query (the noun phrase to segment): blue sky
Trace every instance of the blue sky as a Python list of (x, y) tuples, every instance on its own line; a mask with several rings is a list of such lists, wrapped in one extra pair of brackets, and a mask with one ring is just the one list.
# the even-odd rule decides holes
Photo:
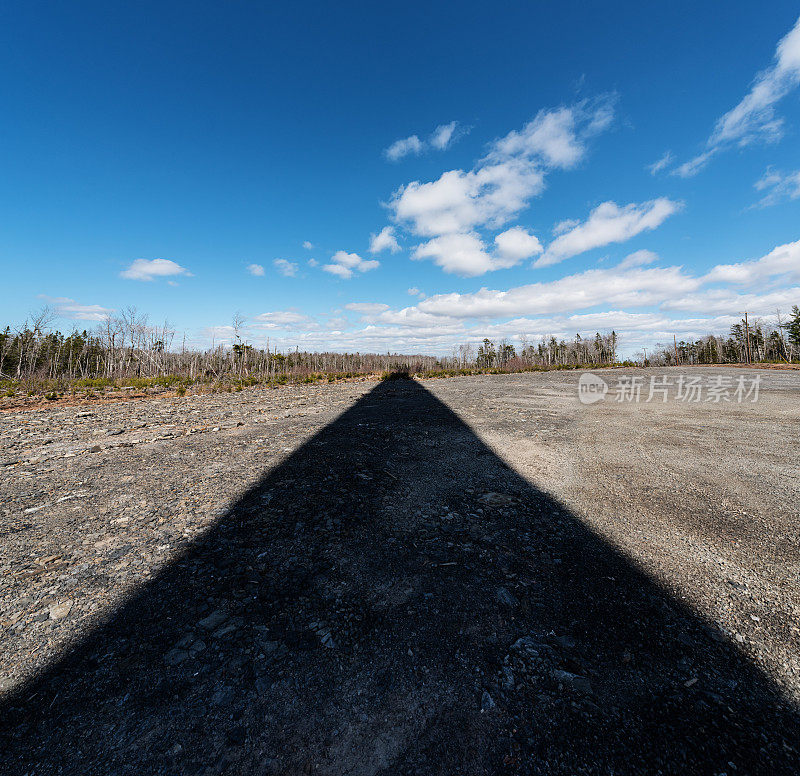
[(744, 309), (767, 318), (800, 302), (800, 26), (797, 3), (720, 4), (560, 3), (371, 4), (157, 3), (29, 3), (5, 4), (0, 11), (0, 247), (2, 323), (18, 324), (44, 303), (55, 309), (61, 329), (92, 327), (103, 316), (134, 304), (156, 324), (166, 319), (192, 343), (230, 340), (233, 313), (242, 312), (248, 341), (314, 349), (448, 353), (454, 345), (487, 337), (512, 341), (618, 330), (624, 351), (727, 329)]

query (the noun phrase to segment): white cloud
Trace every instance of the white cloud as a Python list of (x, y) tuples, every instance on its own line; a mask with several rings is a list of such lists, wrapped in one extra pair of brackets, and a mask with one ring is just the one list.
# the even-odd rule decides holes
[(325, 323), (325, 328), (335, 334), (340, 334), (345, 330), (352, 328), (352, 325), (346, 317), (338, 317), (334, 318), (329, 318)]
[(216, 344), (223, 342), (231, 342), (234, 338), (234, 328), (230, 325), (221, 325), (219, 326), (212, 326), (206, 327), (201, 330), (201, 337)]
[(425, 183), (414, 181), (394, 192), (390, 205), (396, 220), (408, 226), (414, 234), (428, 237), (469, 231), (478, 227), (500, 227), (527, 206), (529, 199), (543, 189), (544, 174), (534, 165), (516, 160), (510, 160), (502, 163), (481, 166), (472, 171), (454, 170), (443, 173), (436, 181)]
[(668, 151), (655, 162), (647, 166), (650, 174), (655, 176), (657, 174), (668, 167), (673, 161), (674, 157), (671, 151)]
[(280, 274), (286, 277), (295, 277), (299, 268), (298, 264), (285, 259), (274, 259), (273, 264)]
[(555, 225), (552, 230), (553, 235), (556, 236), (569, 231), (581, 223), (579, 219), (564, 219)]
[[(572, 339), (578, 331), (584, 337), (614, 328), (621, 336), (624, 352), (672, 341), (672, 335), (691, 340), (712, 332), (725, 334), (745, 309), (757, 315), (772, 316), (777, 308), (788, 309), (800, 296), (800, 241), (778, 246), (762, 257), (733, 264), (719, 264), (704, 275), (694, 276), (679, 266), (653, 266), (659, 257), (644, 249), (631, 254), (615, 267), (588, 270), (555, 280), (501, 290), (482, 289), (474, 293), (438, 295), (424, 301), (416, 287), (408, 290), (420, 300), (413, 306), (395, 310), (380, 302), (351, 302), (345, 308), (362, 315), (360, 326), (349, 325), (342, 317), (326, 316), (324, 325), (299, 310), (274, 311), (257, 316), (247, 335), (260, 332), (262, 337), (270, 336), (272, 346), (314, 349), (440, 353), (450, 353), (454, 344), (476, 343), (486, 336), (497, 340), (505, 337), (518, 344), (523, 336), (534, 339), (545, 336)], [(229, 336), (230, 327), (219, 327), (216, 336)]]
[(521, 158), (529, 159), (538, 158), (547, 166), (566, 168), (575, 166), (584, 156), (586, 150), (585, 139), (606, 129), (613, 122), (614, 110), (613, 99), (606, 97), (592, 103), (583, 102), (571, 107), (563, 107), (553, 110), (541, 110), (533, 120), (528, 123), (519, 131), (512, 131), (492, 144), (489, 156), (498, 159)]
[(306, 240), (302, 243), (302, 247), (307, 250), (311, 250), (314, 248), (314, 244), (307, 240)]
[[(550, 315), (556, 313), (568, 313), (600, 305), (627, 307), (659, 306), (663, 309), (695, 310), (699, 312), (734, 314), (746, 309), (765, 314), (779, 307), (796, 303), (798, 289), (789, 287), (790, 282), (800, 282), (800, 240), (775, 248), (763, 257), (734, 264), (716, 265), (704, 276), (691, 276), (680, 267), (645, 267), (658, 259), (651, 251), (637, 251), (613, 268), (587, 270), (551, 282), (529, 284), (504, 291), (483, 288), (474, 293), (437, 295), (420, 302), (416, 309), (428, 314), (458, 319), (481, 318), (497, 318), (522, 315)], [(712, 284), (749, 286), (745, 295), (731, 288), (707, 288)]]
[(384, 151), (386, 158), (393, 162), (397, 161), (409, 155), (418, 155), (430, 149), (442, 151), (447, 149), (461, 136), (467, 133), (469, 129), (462, 128), (456, 120), (437, 126), (427, 140), (422, 140), (415, 134), (405, 138), (397, 140)]
[(395, 191), (388, 205), (394, 221), (418, 236), (432, 239), (413, 249), (412, 258), (431, 258), (446, 271), (469, 276), (512, 265), (524, 251), (530, 256), (537, 252), (534, 236), (528, 235), (523, 252), (522, 230), (517, 227), (500, 236), (495, 255), (488, 253), (477, 230), (501, 228), (528, 206), (531, 198), (543, 191), (546, 170), (574, 166), (584, 157), (587, 139), (608, 127), (613, 119), (613, 98), (604, 97), (591, 103), (584, 101), (574, 106), (542, 111), (519, 131), (514, 131), (490, 143), (487, 154), (470, 170), (449, 170), (430, 182), (413, 181)]
[(72, 320), (95, 321), (101, 321), (106, 319), (110, 314), (115, 311), (111, 308), (106, 308), (99, 305), (83, 305), (70, 298), (62, 297), (52, 298), (45, 295), (40, 295), (40, 298), (45, 299), (48, 303), (53, 305), (53, 311), (58, 317)]
[(376, 260), (365, 260), (355, 253), (350, 253), (340, 250), (333, 255), (329, 264), (323, 265), (322, 269), (329, 273), (345, 279), (351, 278), (355, 272), (363, 273), (376, 268), (381, 264)]
[(407, 293), (412, 296), (416, 296), (420, 295), (421, 292), (419, 288), (415, 287), (411, 287), (407, 289)]
[(297, 330), (304, 328), (318, 328), (318, 325), (314, 319), (303, 313), (293, 310), (284, 310), (263, 313), (255, 316), (254, 320), (260, 324), (260, 328), (270, 329)]
[(120, 273), (120, 276), (127, 279), (150, 281), (158, 277), (164, 277), (180, 275), (188, 276), (192, 276), (192, 273), (172, 260), (162, 259), (144, 260), (146, 259), (137, 259), (125, 270)]
[(754, 315), (770, 315), (780, 308), (787, 309), (797, 302), (800, 292), (800, 286), (792, 286), (764, 292), (739, 293), (727, 288), (718, 288), (706, 289), (698, 293), (683, 295), (665, 301), (661, 306), (664, 310), (698, 311), (707, 314), (726, 314), (735, 313), (734, 319), (738, 321), (745, 310)]
[(413, 260), (431, 259), (446, 272), (468, 277), (480, 275), (486, 272), (512, 267), (524, 259), (542, 251), (541, 246), (537, 238), (518, 226), (497, 235), (495, 239), (496, 249), (495, 253), (489, 253), (481, 238), (475, 233), (458, 233), (441, 235), (417, 246), (410, 255)]
[(772, 66), (757, 75), (749, 92), (735, 107), (719, 118), (707, 142), (705, 151), (675, 170), (675, 174), (684, 177), (691, 177), (704, 167), (712, 156), (722, 149), (734, 145), (745, 146), (757, 141), (774, 142), (783, 136), (783, 120), (775, 114), (775, 105), (800, 83), (800, 17), (792, 28), (778, 43)]
[(492, 257), (486, 252), (485, 247), (481, 239), (475, 233), (456, 233), (443, 235), (432, 239), (416, 247), (411, 256), (413, 260), (431, 259), (446, 272), (468, 277), (480, 275), (495, 268)]
[(752, 207), (764, 208), (775, 205), (784, 200), (792, 200), (800, 198), (800, 170), (785, 174), (779, 171), (768, 169), (759, 181), (754, 184), (755, 190), (768, 192)]
[(377, 234), (371, 234), (370, 239), (369, 251), (373, 254), (379, 253), (388, 249), (391, 253), (395, 253), (401, 250), (396, 238), (394, 227), (390, 226), (386, 226)]
[(264, 276), (265, 270), (263, 266), (259, 264), (254, 263), (247, 265), (247, 270), (251, 275), (256, 276)]
[(319, 262), (315, 259), (314, 258), (310, 258), (307, 262), (308, 266), (309, 266), (313, 268), (318, 266)]
[(592, 307), (600, 304), (637, 307), (655, 305), (674, 295), (692, 292), (700, 286), (700, 281), (683, 273), (680, 267), (614, 269), (594, 269), (564, 277), (551, 282), (530, 284), (503, 291), (484, 288), (474, 293), (464, 294), (455, 293), (433, 296), (419, 303), (418, 307), (425, 312), (461, 318), (484, 317), (504, 317), (516, 315), (542, 315), (568, 312)]
[(427, 313), (416, 307), (408, 307), (400, 310), (388, 310), (379, 314), (374, 320), (380, 323), (408, 327), (416, 329), (425, 328), (435, 331), (436, 327), (461, 327), (462, 323), (456, 318)]
[(517, 226), (507, 230), (497, 235), (494, 240), (500, 256), (515, 263), (531, 257), (542, 252), (542, 247), (539, 239), (522, 228)]
[(382, 312), (389, 309), (389, 305), (382, 303), (372, 303), (367, 302), (363, 303), (349, 303), (345, 305), (345, 308), (352, 311), (364, 314), (373, 314)]
[(548, 246), (546, 252), (534, 263), (537, 267), (548, 266), (592, 249), (615, 243), (623, 242), (644, 231), (655, 229), (667, 218), (680, 208), (680, 204), (666, 198), (658, 199), (638, 204), (632, 203), (621, 207), (611, 201), (602, 203), (591, 212), (587, 220), (564, 231)]
[(417, 155), (421, 153), (423, 149), (423, 144), (417, 135), (413, 135), (398, 140), (391, 144), (384, 152), (387, 159), (394, 162), (399, 160), (411, 154)]
[(705, 167), (718, 150), (717, 148), (712, 148), (707, 151), (703, 152), (692, 159), (678, 166), (671, 174), (684, 178), (692, 177)]
[(715, 266), (703, 279), (707, 282), (719, 282), (740, 285), (750, 285), (771, 278), (782, 277), (783, 282), (800, 281), (800, 239), (798, 241), (778, 246), (769, 253), (758, 259), (731, 264), (719, 265)]
[(453, 121), (447, 124), (437, 126), (430, 138), (429, 143), (434, 149), (441, 150), (446, 150), (456, 138), (458, 126), (458, 121)]
[(654, 262), (659, 258), (657, 254), (651, 251), (644, 249), (633, 252), (630, 254), (617, 265), (617, 269), (622, 269), (632, 267), (648, 265)]

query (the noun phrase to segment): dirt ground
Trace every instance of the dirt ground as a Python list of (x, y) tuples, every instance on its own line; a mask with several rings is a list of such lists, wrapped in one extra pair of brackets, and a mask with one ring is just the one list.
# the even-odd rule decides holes
[(800, 372), (709, 368), (686, 371), (700, 382), (698, 402), (686, 400), (679, 369), (597, 371), (610, 387), (604, 399), (588, 405), (579, 401), (578, 372), (335, 384), (2, 413), (0, 425), (0, 772), (12, 774), (715, 774), (795, 774), (800, 772)]

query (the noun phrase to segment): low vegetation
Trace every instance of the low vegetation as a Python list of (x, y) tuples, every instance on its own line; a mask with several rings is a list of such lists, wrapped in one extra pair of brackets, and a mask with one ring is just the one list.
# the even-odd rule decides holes
[[(203, 349), (177, 345), (170, 325), (150, 326), (145, 316), (130, 308), (118, 317), (106, 317), (93, 331), (76, 329), (67, 334), (51, 327), (52, 316), (46, 309), (18, 328), (0, 331), (0, 396), (37, 395), (54, 401), (68, 394), (90, 398), (108, 391), (170, 390), (182, 395), (190, 388), (206, 391), (237, 391), (249, 386), (331, 382), (368, 376), (392, 377), (401, 374), (432, 378), (561, 369), (586, 369), (620, 364), (617, 357), (619, 338), (615, 331), (584, 338), (577, 333), (573, 341), (547, 336), (532, 344), (523, 338), (518, 348), (506, 341), (483, 340), (476, 348), (470, 343), (455, 348), (449, 357), (395, 354), (314, 352), (258, 347), (245, 341), (237, 330), (233, 342)], [(795, 305), (789, 318), (770, 325), (758, 320), (734, 325), (727, 338), (711, 335), (693, 342), (675, 342), (649, 353), (644, 351), (635, 360), (621, 362), (622, 366), (796, 361), (800, 356), (800, 309)]]

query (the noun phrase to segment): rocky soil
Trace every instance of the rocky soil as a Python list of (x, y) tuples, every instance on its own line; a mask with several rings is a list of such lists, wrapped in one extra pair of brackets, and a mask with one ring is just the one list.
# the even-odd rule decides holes
[[(525, 374), (424, 381), (362, 382), (10, 412), (0, 415), (0, 770), (10, 774), (688, 774), (796, 774), (800, 769), (800, 583), (800, 473), (800, 373), (769, 371), (757, 403), (614, 402), (578, 403), (576, 373)], [(646, 380), (675, 372), (639, 370)]]

